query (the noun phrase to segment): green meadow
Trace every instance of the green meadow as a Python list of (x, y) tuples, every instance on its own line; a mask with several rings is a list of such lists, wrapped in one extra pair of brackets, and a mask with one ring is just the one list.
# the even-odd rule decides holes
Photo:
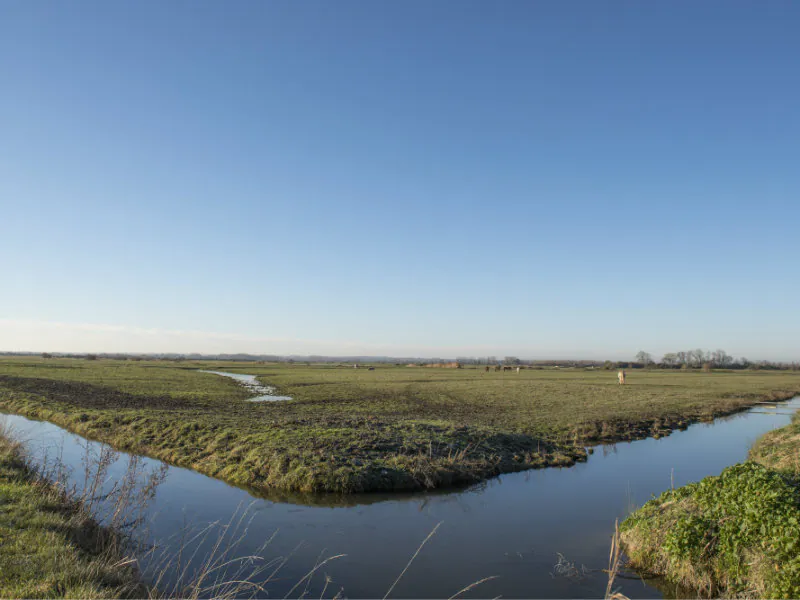
[[(618, 386), (615, 371), (574, 369), (533, 369), (506, 373), (473, 368), (453, 369), (376, 365), (374, 370), (342, 365), (267, 364), (222, 362), (188, 362), (20, 358), (0, 359), (0, 410), (56, 423), (86, 437), (105, 441), (117, 448), (158, 458), (242, 486), (266, 490), (338, 493), (411, 490), (473, 483), (500, 473), (549, 466), (567, 466), (586, 458), (586, 444), (665, 435), (676, 428), (740, 410), (762, 399), (787, 398), (800, 392), (800, 374), (791, 372), (724, 372), (629, 370), (626, 386)], [(235, 381), (197, 369), (211, 369), (257, 375), (261, 382), (294, 399), (288, 402), (248, 403), (249, 392)]]

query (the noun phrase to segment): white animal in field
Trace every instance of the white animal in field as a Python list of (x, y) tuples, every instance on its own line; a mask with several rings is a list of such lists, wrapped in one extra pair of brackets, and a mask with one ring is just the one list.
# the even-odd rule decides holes
[(520, 368), (519, 365), (516, 369), (516, 373), (520, 373)]
[(621, 385), (625, 384), (625, 379), (626, 375), (624, 370), (620, 370), (618, 373), (618, 383)]

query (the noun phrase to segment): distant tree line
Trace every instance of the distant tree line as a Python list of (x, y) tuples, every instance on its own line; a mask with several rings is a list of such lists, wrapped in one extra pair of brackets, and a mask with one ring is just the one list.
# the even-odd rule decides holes
[[(497, 365), (514, 366), (549, 366), (572, 367), (578, 367), (601, 366), (603, 361), (589, 360), (537, 360), (521, 359), (515, 356), (507, 356), (500, 358), (496, 356), (478, 357), (467, 357), (461, 356), (454, 359), (462, 365), (489, 365), (493, 366)], [(441, 361), (441, 359), (426, 359), (424, 363)]]
[(664, 354), (660, 362), (654, 361), (651, 354), (643, 351), (637, 353), (634, 361), (627, 362), (623, 361), (605, 361), (603, 366), (607, 369), (620, 368), (643, 368), (654, 367), (664, 369), (730, 369), (739, 370), (743, 369), (766, 370), (800, 370), (800, 362), (784, 362), (763, 360), (759, 361), (751, 361), (744, 357), (737, 359), (723, 350), (707, 351), (699, 348), (691, 350), (674, 352)]
[(633, 361), (561, 360), (536, 360), (524, 359), (514, 356), (496, 357), (498, 356), (442, 358), (367, 356), (322, 356), (227, 354), (129, 353), (80, 353), (0, 351), (0, 356), (29, 356), (38, 355), (45, 359), (56, 358), (70, 358), (94, 360), (106, 359), (137, 361), (144, 360), (157, 360), (178, 362), (188, 360), (203, 360), (298, 363), (340, 363), (350, 365), (354, 363), (393, 363), (398, 366), (410, 364), (422, 365), (457, 361), (461, 365), (486, 365), (525, 366), (535, 368), (545, 367), (622, 369), (649, 368), (674, 369), (729, 369), (800, 370), (800, 362), (751, 361), (744, 357), (736, 359), (723, 350), (708, 351), (701, 349), (665, 353), (659, 362), (649, 352), (639, 351)]

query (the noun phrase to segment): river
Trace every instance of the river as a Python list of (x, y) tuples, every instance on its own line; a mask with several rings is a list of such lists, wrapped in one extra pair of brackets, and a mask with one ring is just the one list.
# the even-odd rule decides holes
[[(608, 579), (600, 570), (607, 566), (610, 536), (616, 520), (661, 492), (720, 472), (725, 467), (745, 459), (750, 445), (766, 431), (789, 424), (791, 411), (800, 408), (800, 397), (771, 409), (764, 406), (705, 424), (697, 424), (661, 439), (650, 439), (597, 447), (587, 461), (568, 468), (553, 468), (503, 475), (471, 488), (432, 493), (355, 495), (346, 497), (260, 495), (182, 468), (170, 467), (147, 511), (150, 527), (145, 535), (170, 553), (186, 526), (196, 529), (214, 521), (228, 522), (233, 515), (248, 511), (236, 553), (250, 555), (272, 537), (263, 554), (268, 559), (288, 555), (288, 561), (266, 586), (271, 597), (283, 597), (322, 557), (347, 554), (325, 565), (311, 578), (307, 594), (318, 598), (325, 586), (325, 574), (331, 578), (324, 593), (329, 597), (341, 590), (348, 598), (383, 597), (426, 536), (441, 523), (392, 592), (392, 597), (449, 597), (476, 580), (496, 576), (468, 593), (464, 597), (529, 597), (565, 598), (602, 597)], [(14, 415), (5, 415), (6, 422), (27, 445), (33, 461), (57, 455), (72, 469), (71, 482), (79, 486), (83, 482), (81, 461), (86, 445), (96, 450), (99, 444), (88, 442), (49, 423), (33, 421)], [(617, 579), (617, 588), (630, 597), (661, 597), (660, 589), (638, 579)], [(111, 468), (108, 485), (125, 472), (127, 454), (122, 453)], [(572, 563), (576, 569), (555, 569), (557, 561)], [(159, 468), (160, 461), (145, 459), (146, 467)], [(292, 593), (297, 597), (306, 584)]]

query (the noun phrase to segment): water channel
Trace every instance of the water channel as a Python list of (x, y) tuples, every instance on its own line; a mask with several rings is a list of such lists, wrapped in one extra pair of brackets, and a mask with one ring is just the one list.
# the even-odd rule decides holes
[[(467, 489), (412, 494), (333, 496), (271, 496), (237, 488), (186, 469), (170, 466), (147, 511), (150, 526), (146, 535), (170, 553), (187, 527), (198, 529), (211, 522), (225, 522), (246, 510), (246, 528), (235, 551), (240, 555), (253, 554), (271, 538), (262, 554), (269, 560), (283, 555), (288, 561), (266, 586), (271, 597), (283, 597), (322, 557), (347, 554), (323, 566), (308, 582), (308, 595), (319, 598), (328, 575), (327, 597), (340, 591), (349, 598), (383, 597), (421, 543), (437, 524), (442, 523), (392, 592), (393, 597), (449, 597), (479, 578), (496, 576), (463, 597), (525, 597), (568, 598), (601, 597), (605, 590), (609, 543), (615, 519), (624, 519), (628, 512), (664, 490), (719, 473), (725, 467), (745, 459), (750, 445), (765, 432), (790, 423), (789, 413), (800, 407), (800, 397), (773, 409), (763, 406), (705, 424), (697, 424), (666, 437), (596, 447), (588, 462), (567, 468), (552, 468), (504, 475)], [(57, 455), (72, 469), (71, 481), (79, 486), (83, 482), (81, 461), (88, 447), (95, 451), (101, 446), (69, 433), (52, 424), (7, 414), (4, 418), (17, 437), (26, 440), (33, 461)], [(662, 597), (658, 586), (635, 579), (617, 580), (618, 589), (632, 598)], [(110, 469), (109, 482), (123, 475), (129, 458), (123, 452)], [(156, 469), (162, 463), (146, 458), (145, 467)], [(574, 569), (554, 568), (558, 562), (574, 564)], [(296, 598), (306, 587), (306, 583), (292, 593)]]

